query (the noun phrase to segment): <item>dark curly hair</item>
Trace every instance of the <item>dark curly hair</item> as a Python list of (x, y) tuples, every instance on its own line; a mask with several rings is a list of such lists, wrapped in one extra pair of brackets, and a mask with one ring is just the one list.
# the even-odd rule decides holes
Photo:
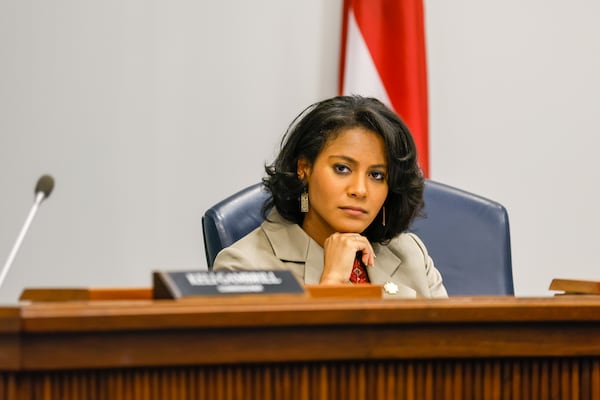
[(270, 195), (263, 207), (264, 217), (274, 206), (285, 219), (301, 225), (305, 216), (300, 210), (300, 195), (304, 189), (304, 184), (297, 176), (298, 159), (304, 158), (312, 165), (326, 143), (347, 129), (361, 127), (377, 133), (383, 138), (387, 152), (388, 168), (388, 194), (384, 203), (386, 220), (383, 226), (381, 211), (368, 228), (362, 233), (372, 242), (385, 243), (402, 232), (406, 231), (415, 217), (420, 214), (423, 207), (424, 178), (418, 165), (416, 147), (410, 131), (400, 117), (377, 99), (358, 96), (336, 96), (310, 105), (293, 120), (282, 139), (280, 152), (273, 164), (264, 166), (267, 176), (263, 179), (263, 183)]

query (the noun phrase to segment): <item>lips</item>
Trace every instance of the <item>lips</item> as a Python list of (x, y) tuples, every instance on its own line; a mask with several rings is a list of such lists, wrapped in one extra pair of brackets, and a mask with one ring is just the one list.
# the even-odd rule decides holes
[(341, 210), (351, 215), (353, 215), (357, 216), (367, 214), (367, 212), (365, 209), (358, 207), (353, 207), (347, 206), (349, 207), (340, 207)]

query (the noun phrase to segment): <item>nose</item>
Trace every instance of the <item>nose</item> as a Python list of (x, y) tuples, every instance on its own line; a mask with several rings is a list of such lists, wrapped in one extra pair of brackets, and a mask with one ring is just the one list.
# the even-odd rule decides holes
[(358, 198), (362, 198), (366, 197), (367, 193), (367, 186), (366, 177), (361, 174), (354, 174), (351, 182), (348, 188), (348, 193), (349, 197)]

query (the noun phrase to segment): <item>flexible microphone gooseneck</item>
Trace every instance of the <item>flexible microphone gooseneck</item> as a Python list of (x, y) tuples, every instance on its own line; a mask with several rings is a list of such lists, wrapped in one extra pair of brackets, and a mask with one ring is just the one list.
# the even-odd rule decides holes
[(34, 191), (35, 197), (34, 203), (19, 234), (15, 243), (0, 273), (0, 287), (1, 287), (7, 273), (18, 251), (25, 236), (41, 202), (45, 199), (49, 197), (54, 187), (54, 179), (49, 175), (43, 175), (38, 180)]

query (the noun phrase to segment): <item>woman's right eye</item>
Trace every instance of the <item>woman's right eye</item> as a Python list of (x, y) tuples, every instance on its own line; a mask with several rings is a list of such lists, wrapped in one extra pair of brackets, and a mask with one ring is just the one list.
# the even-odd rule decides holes
[(335, 164), (333, 167), (334, 171), (339, 174), (345, 174), (350, 173), (350, 169), (348, 166), (341, 164)]

